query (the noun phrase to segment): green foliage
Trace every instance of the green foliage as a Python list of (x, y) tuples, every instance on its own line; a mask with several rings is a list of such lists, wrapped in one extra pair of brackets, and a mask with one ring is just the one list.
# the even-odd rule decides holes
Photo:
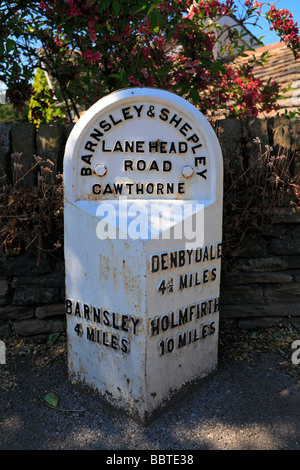
[(6, 103), (4, 104), (0, 104), (0, 123), (5, 123), (16, 124), (21, 122), (25, 122), (27, 121), (28, 109), (28, 105), (26, 104), (22, 111), (17, 111), (11, 103)]
[(29, 104), (28, 121), (34, 123), (38, 128), (41, 123), (47, 123), (59, 120), (64, 120), (66, 116), (63, 107), (59, 106), (55, 99), (53, 91), (50, 89), (45, 72), (38, 68), (36, 72), (33, 84), (33, 93), (30, 100)]

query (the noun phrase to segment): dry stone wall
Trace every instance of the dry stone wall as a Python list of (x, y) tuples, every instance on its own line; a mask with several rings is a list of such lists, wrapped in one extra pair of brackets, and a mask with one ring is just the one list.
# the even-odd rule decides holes
[[(287, 198), (281, 206), (274, 210), (272, 225), (261, 228), (259, 237), (247, 237), (230, 252), (230, 267), (223, 259), (220, 300), (220, 317), (237, 321), (241, 327), (254, 328), (267, 326), (281, 319), (290, 321), (300, 327), (300, 208), (292, 204)], [(0, 259), (0, 336), (5, 337), (12, 334), (25, 335), (41, 335), (64, 331), (65, 325), (64, 302), (64, 264), (52, 258), (44, 259), (38, 264), (35, 256), (25, 253)], [(217, 122), (216, 129), (223, 152), (224, 159), (230, 159), (232, 169), (242, 158), (246, 167), (254, 163), (258, 157), (258, 145), (252, 141), (259, 138), (263, 149), (268, 144), (276, 152), (280, 151), (288, 152), (293, 157), (290, 169), (292, 176), (300, 173), (300, 119), (288, 120), (284, 118), (271, 118), (265, 120), (253, 119), (243, 123), (233, 119), (225, 119)], [(64, 148), (70, 129), (58, 124), (43, 124), (37, 131), (32, 124), (24, 123), (18, 125), (0, 124), (0, 168), (8, 174), (12, 171), (11, 153), (22, 152), (22, 162), (27, 169), (34, 163), (33, 155), (52, 159), (56, 172), (61, 172), (63, 159)], [(25, 184), (35, 185), (34, 174), (29, 174)], [(0, 179), (0, 186), (4, 184), (4, 179)]]

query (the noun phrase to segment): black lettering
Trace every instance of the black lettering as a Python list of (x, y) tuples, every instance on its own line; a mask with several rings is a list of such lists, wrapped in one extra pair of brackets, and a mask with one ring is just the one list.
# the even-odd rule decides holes
[(154, 160), (153, 160), (150, 165), (149, 167), (149, 171), (154, 171), (152, 170), (159, 171), (159, 168), (157, 162)]
[(183, 274), (185, 275), (180, 275), (179, 280), (179, 287), (178, 285), (179, 290), (184, 290), (182, 289), (187, 288), (187, 274)]
[(174, 322), (174, 312), (170, 312), (171, 324), (171, 328), (173, 328), (179, 325), (178, 324), (177, 322)]
[(177, 114), (174, 114), (171, 119), (170, 118), (169, 124), (172, 124), (174, 121), (175, 123), (174, 127), (177, 127), (180, 123), (182, 120), (182, 118), (181, 117), (177, 118)]
[(142, 171), (144, 171), (146, 167), (146, 163), (145, 160), (138, 160), (137, 163), (137, 170)]
[(110, 194), (113, 194), (113, 192), (111, 188), (110, 184), (107, 183), (103, 191), (103, 195), (108, 194), (106, 193)]
[(118, 324), (116, 322), (116, 315), (118, 315), (114, 312), (112, 312), (112, 327), (118, 330), (119, 328)]
[(92, 155), (85, 155), (81, 157), (81, 160), (90, 165), (91, 165), (91, 158), (94, 156)]
[(114, 189), (116, 194), (122, 194), (123, 184), (121, 183), (114, 183)]
[(111, 115), (109, 115), (109, 117), (111, 120), (111, 121), (115, 126), (121, 123), (122, 121), (122, 119), (120, 119), (117, 121), (115, 121), (113, 116)]
[(130, 141), (125, 141), (124, 144), (125, 148), (124, 149), (125, 152), (134, 152), (134, 144), (135, 142), (134, 141), (128, 142)]
[(87, 329), (87, 339), (91, 341), (95, 341), (95, 328), (91, 327), (88, 326)]
[(162, 331), (166, 331), (169, 327), (169, 319), (168, 315), (163, 315), (161, 318), (161, 327)]
[(68, 314), (72, 314), (72, 301), (70, 299), (66, 299), (65, 304), (66, 313)]
[(170, 268), (171, 270), (174, 266), (176, 269), (177, 265), (177, 251), (173, 252), (171, 252), (170, 255)]
[(167, 183), (167, 194), (174, 194), (174, 183)]
[(157, 255), (152, 255), (151, 260), (151, 272), (157, 272), (159, 269), (159, 256)]
[(206, 175), (205, 174), (207, 171), (207, 169), (205, 169), (203, 170), (195, 173), (198, 175), (204, 178), (205, 179), (206, 179)]
[(154, 336), (154, 334), (159, 334), (159, 318), (157, 317), (153, 319), (152, 319), (150, 323), (151, 331), (151, 336)]
[(163, 163), (163, 170), (164, 172), (168, 172), (171, 171), (172, 167), (172, 163), (170, 161), (166, 160), (164, 160)]
[(79, 302), (76, 302), (75, 310), (74, 315), (77, 316), (81, 317), (80, 311), (80, 307)]
[(152, 150), (154, 152), (158, 152), (158, 141), (152, 141), (154, 142), (149, 142), (149, 151), (151, 154)]
[(183, 332), (178, 334), (178, 348), (180, 348), (184, 346), (186, 346), (187, 342), (186, 344), (186, 332)]
[(186, 142), (179, 142), (179, 153), (186, 153), (188, 148), (188, 146)]
[(162, 183), (157, 183), (157, 195), (162, 194), (163, 194), (163, 192), (164, 184)]
[[(192, 127), (186, 122), (179, 130), (180, 133), (185, 136), (187, 135), (186, 133), (187, 131), (192, 129)], [(189, 140), (188, 138), (187, 140)]]
[(103, 343), (102, 341), (103, 345), (104, 345), (108, 347), (110, 346), (108, 341), (107, 343), (106, 340), (106, 333), (107, 332), (103, 331)]
[(154, 186), (153, 183), (148, 183), (146, 187), (146, 190), (148, 194), (152, 194), (154, 190)]
[(204, 156), (200, 156), (202, 157), (195, 157), (195, 166), (199, 166), (197, 165), (200, 164), (206, 165), (206, 157)]
[(160, 153), (167, 153), (167, 149), (166, 148), (167, 142), (161, 141), (160, 142)]
[(111, 152), (112, 150), (108, 148), (105, 147), (105, 140), (103, 140), (102, 143), (102, 152)]
[(127, 353), (129, 352), (129, 340), (127, 338), (123, 338), (121, 341), (122, 346), (121, 349), (122, 352)]
[(184, 188), (184, 182), (179, 182), (178, 185), (178, 192), (179, 194), (183, 194), (185, 193)]
[(101, 128), (102, 129), (106, 132), (107, 132), (112, 128), (111, 124), (104, 120), (102, 120), (99, 124)]
[(82, 169), (81, 167), (81, 175), (83, 176), (87, 176), (92, 175), (92, 170), (91, 168), (87, 168), (83, 167)]
[(113, 335), (111, 337), (111, 347), (116, 350), (118, 350), (119, 349), (118, 338), (117, 336)]
[(103, 315), (104, 319), (103, 322), (105, 326), (110, 326), (110, 321), (108, 315), (109, 317), (109, 312), (106, 310), (103, 311)]
[(168, 115), (170, 111), (166, 108), (162, 108), (161, 111), (161, 115), (160, 113), (159, 118), (163, 121), (167, 121), (168, 119)]
[(167, 260), (168, 253), (162, 253), (161, 256), (161, 269), (164, 270), (168, 269)]
[(144, 105), (143, 104), (139, 106), (141, 107), (137, 107), (136, 105), (133, 105), (133, 108), (136, 110), (138, 118), (141, 116), (141, 112)]
[(136, 186), (136, 194), (143, 194), (144, 192), (143, 188), (144, 189), (143, 183), (137, 183)]
[(211, 273), (211, 279), (213, 282), (216, 278), (216, 268), (212, 268)]
[(101, 138), (104, 134), (100, 131), (98, 129), (94, 128), (94, 132), (90, 134), (90, 137), (99, 142), (100, 140), (100, 136)]
[(179, 253), (179, 267), (181, 267), (185, 265), (185, 251), (183, 250), (179, 250), (178, 255)]
[(132, 172), (133, 170), (133, 161), (131, 160), (124, 160), (124, 171), (127, 171), (128, 169), (129, 168)]
[(131, 319), (133, 326), (133, 334), (135, 335), (137, 332), (137, 326), (140, 321), (140, 319), (139, 318), (135, 319), (132, 315), (131, 317)]
[[(171, 142), (170, 149), (169, 148), (169, 153), (177, 153), (176, 150), (175, 143), (173, 142)], [(179, 145), (180, 147), (180, 142)]]
[(101, 309), (94, 307), (93, 308), (93, 321), (99, 323), (101, 323)]
[(122, 108), (121, 110), (125, 120), (128, 120), (133, 118), (133, 115), (130, 114), (129, 111), (131, 107), (132, 106), (127, 106), (129, 107)]
[(136, 152), (139, 153), (144, 153), (144, 151), (143, 147), (145, 142), (143, 141), (136, 141)]
[(187, 323), (188, 319), (187, 314), (187, 306), (184, 310), (184, 311), (180, 309), (179, 310), (179, 325)]
[(114, 152), (123, 152), (123, 148), (121, 143), (120, 141), (116, 141), (113, 149)]
[(95, 184), (92, 186), (92, 190), (93, 194), (96, 194), (97, 195), (101, 193), (101, 185), (99, 184)]
[[(197, 134), (192, 134), (191, 136), (187, 138), (187, 141), (191, 141), (195, 143), (198, 143), (199, 142), (199, 138)], [(192, 129), (191, 126), (190, 129)]]
[(90, 318), (90, 314), (89, 316), (90, 310), (90, 309), (88, 305), (86, 304), (83, 305), (84, 313), (84, 318), (87, 320), (91, 319)]
[(94, 143), (90, 141), (87, 141), (84, 148), (89, 151), (93, 152), (95, 151), (94, 147), (97, 147), (98, 143)]

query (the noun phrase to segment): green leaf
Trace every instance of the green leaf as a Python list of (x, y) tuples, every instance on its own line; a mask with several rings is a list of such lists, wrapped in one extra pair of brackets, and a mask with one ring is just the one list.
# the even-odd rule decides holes
[(163, 26), (164, 19), (163, 18), (163, 17), (158, 10), (152, 10), (150, 14), (150, 25), (153, 30), (157, 33)]
[(60, 335), (60, 333), (54, 333), (49, 336), (49, 337), (51, 345), (53, 345), (56, 341)]
[(114, 14), (117, 16), (119, 15), (121, 9), (121, 5), (118, 0), (113, 0), (112, 2), (112, 6)]
[(9, 38), (8, 38), (6, 42), (6, 50), (8, 54), (15, 46), (15, 41)]
[(44, 401), (50, 405), (54, 407), (58, 407), (57, 406), (59, 400), (58, 395), (53, 392), (49, 392), (51, 393), (46, 394), (44, 398)]

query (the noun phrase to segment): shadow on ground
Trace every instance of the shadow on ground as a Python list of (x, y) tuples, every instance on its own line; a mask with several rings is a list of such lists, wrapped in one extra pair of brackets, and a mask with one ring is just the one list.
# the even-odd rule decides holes
[[(26, 339), (14, 338), (7, 342), (7, 359), (5, 365), (0, 365), (0, 449), (5, 450), (29, 449), (75, 450), (256, 450), (300, 449), (300, 365), (293, 365), (291, 359), (291, 342), (300, 336), (300, 332), (289, 325), (277, 325), (273, 329), (250, 332), (236, 328), (232, 323), (224, 323), (220, 334), (219, 367), (215, 373), (190, 390), (147, 426), (143, 426), (127, 416), (112, 409), (96, 398), (83, 392), (69, 383), (66, 360), (65, 338), (62, 334), (52, 346), (50, 339)], [(59, 399), (57, 407), (52, 409), (43, 399), (50, 392), (55, 393)]]

